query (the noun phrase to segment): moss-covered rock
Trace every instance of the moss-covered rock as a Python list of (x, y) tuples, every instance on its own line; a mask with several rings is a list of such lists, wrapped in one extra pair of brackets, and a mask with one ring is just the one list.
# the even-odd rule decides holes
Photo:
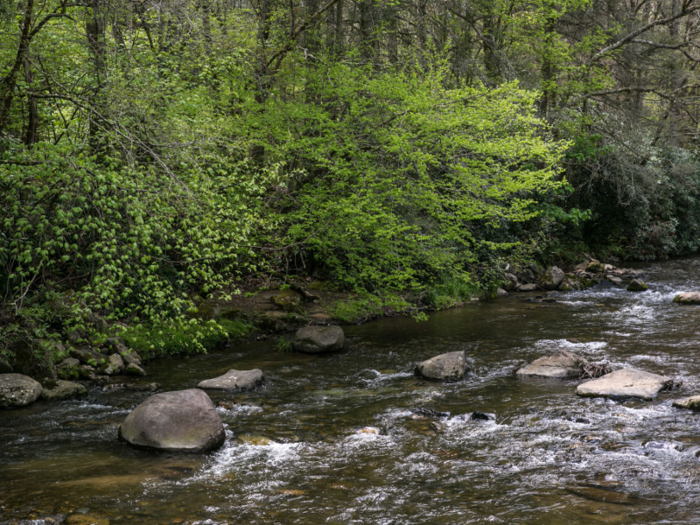
[(627, 287), (627, 291), (634, 292), (640, 292), (645, 291), (649, 288), (648, 287), (644, 282), (638, 279), (635, 279), (631, 281)]

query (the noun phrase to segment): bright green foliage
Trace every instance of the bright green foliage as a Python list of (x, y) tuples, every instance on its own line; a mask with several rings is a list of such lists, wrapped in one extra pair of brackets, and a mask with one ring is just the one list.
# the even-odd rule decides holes
[(366, 294), (356, 297), (352, 297), (335, 303), (330, 306), (329, 312), (333, 318), (345, 323), (361, 323), (374, 318), (383, 316), (386, 310), (395, 313), (411, 314), (415, 317), (422, 318), (419, 312), (414, 312), (411, 303), (396, 294), (388, 294), (381, 296)]
[(325, 64), (306, 72), (306, 84), (292, 96), (268, 101), (261, 112), (259, 143), (266, 145), (270, 159), (286, 160), (291, 169), (288, 200), (282, 198), (278, 204), (287, 227), (284, 244), (302, 244), (315, 263), (345, 287), (369, 290), (415, 290), (445, 274), (455, 275), (468, 282), (477, 247), (490, 240), (475, 233), (479, 227), (498, 228), (536, 216), (535, 200), (557, 188), (557, 164), (567, 144), (547, 139), (546, 128), (534, 115), (535, 93), (522, 90), (514, 83), (490, 90), (465, 86), (446, 88), (446, 64), (439, 62), (427, 71), (409, 67), (398, 71), (376, 72), (339, 63)]
[(224, 288), (233, 277), (251, 269), (252, 258), (246, 242), (251, 233), (262, 227), (256, 200), (268, 180), (268, 172), (252, 170), (243, 163), (229, 172), (208, 171), (206, 175), (184, 168), (176, 176), (145, 167), (129, 168), (116, 162), (98, 164), (93, 158), (68, 155), (64, 149), (43, 144), (35, 146), (30, 153), (19, 147), (4, 154), (0, 167), (0, 209), (4, 210), (0, 225), (0, 290), (19, 313), (25, 301), (39, 292), (72, 287), (78, 292), (71, 300), (77, 323), (81, 312), (98, 312), (112, 320), (131, 318), (154, 320), (179, 315), (192, 305), (185, 293), (192, 290), (204, 294)]
[(127, 346), (138, 351), (141, 356), (150, 358), (159, 356), (189, 354), (219, 347), (228, 340), (235, 340), (247, 336), (251, 331), (251, 326), (243, 321), (231, 321), (224, 319), (204, 321), (195, 319), (188, 321), (178, 320), (162, 322), (151, 325), (131, 327), (121, 334)]

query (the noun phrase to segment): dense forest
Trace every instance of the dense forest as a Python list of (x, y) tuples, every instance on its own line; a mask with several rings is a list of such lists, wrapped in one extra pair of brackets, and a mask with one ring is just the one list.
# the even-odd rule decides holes
[(263, 273), (313, 276), (343, 290), (376, 295), (399, 293), (439, 308), (453, 299), (495, 290), (506, 264), (568, 262), (585, 251), (607, 258), (652, 259), (694, 252), (700, 248), (700, 165), (697, 145), (700, 93), (700, 4), (693, 0), (311, 0), (287, 3), (276, 0), (7, 0), (0, 4), (0, 351), (9, 354), (17, 340), (63, 338), (73, 329), (99, 332), (101, 323), (157, 323), (180, 318), (198, 298), (235, 292), (239, 281)]

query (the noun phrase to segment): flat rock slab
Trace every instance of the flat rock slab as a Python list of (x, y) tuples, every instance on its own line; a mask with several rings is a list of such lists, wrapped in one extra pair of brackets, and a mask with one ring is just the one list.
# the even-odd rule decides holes
[(669, 387), (673, 382), (670, 378), (635, 369), (622, 369), (610, 373), (600, 378), (579, 385), (576, 391), (578, 395), (586, 397), (626, 398), (630, 397), (651, 400), (662, 390)]
[(677, 408), (681, 408), (696, 411), (700, 411), (700, 395), (696, 395), (698, 396), (694, 396), (678, 399), (673, 402), (673, 406)]
[(700, 292), (684, 292), (679, 294), (674, 297), (673, 302), (681, 304), (700, 304)]
[(440, 381), (456, 381), (461, 380), (469, 369), (466, 359), (465, 351), (457, 351), (436, 356), (420, 363), (416, 366), (415, 371), (416, 375), (428, 379)]
[(25, 406), (37, 400), (42, 393), (43, 389), (40, 383), (29, 377), (21, 374), (10, 373), (8, 374), (0, 374), (0, 408), (8, 408)]
[(300, 329), (296, 332), (293, 344), (293, 349), (298, 352), (314, 354), (323, 353), (343, 349), (345, 340), (343, 330), (338, 326), (308, 326)]
[(224, 443), (225, 434), (222, 422), (211, 400), (203, 390), (197, 389), (185, 390), (156, 394), (148, 398), (130, 413), (119, 428), (119, 438), (136, 447), (166, 451), (200, 453), (218, 448)]
[(532, 376), (562, 379), (573, 378), (579, 377), (581, 372), (581, 366), (589, 364), (586, 360), (566, 350), (560, 350), (551, 356), (539, 358), (528, 365), (518, 370), (515, 375), (522, 377)]
[(264, 382), (264, 377), (263, 372), (259, 369), (243, 371), (232, 369), (225, 374), (221, 376), (200, 382), (197, 387), (204, 389), (209, 389), (233, 391), (245, 391), (254, 389)]

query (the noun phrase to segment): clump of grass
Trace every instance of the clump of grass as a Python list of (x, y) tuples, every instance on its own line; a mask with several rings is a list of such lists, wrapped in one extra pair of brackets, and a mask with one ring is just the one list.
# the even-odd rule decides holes
[(477, 294), (478, 290), (474, 283), (465, 278), (457, 276), (448, 276), (443, 278), (432, 286), (426, 289), (422, 295), (421, 302), (430, 308), (436, 310), (440, 310), (456, 306), (467, 301)]
[(127, 346), (136, 350), (144, 357), (150, 358), (171, 355), (178, 355), (204, 352), (222, 345), (228, 340), (234, 339), (240, 339), (248, 335), (252, 330), (252, 326), (244, 321), (223, 319), (206, 321), (197, 319), (186, 321), (179, 320), (167, 321), (145, 326), (139, 325), (127, 328), (121, 335)]
[[(333, 318), (342, 322), (359, 324), (383, 315), (388, 311), (395, 313), (410, 313), (414, 311), (413, 306), (403, 298), (397, 295), (393, 294), (382, 297), (372, 295), (368, 295), (335, 302), (329, 307), (328, 312)], [(415, 314), (420, 317), (420, 312)]]
[(286, 353), (291, 353), (293, 350), (293, 342), (289, 339), (285, 337), (280, 337), (277, 341), (277, 348), (279, 352)]

